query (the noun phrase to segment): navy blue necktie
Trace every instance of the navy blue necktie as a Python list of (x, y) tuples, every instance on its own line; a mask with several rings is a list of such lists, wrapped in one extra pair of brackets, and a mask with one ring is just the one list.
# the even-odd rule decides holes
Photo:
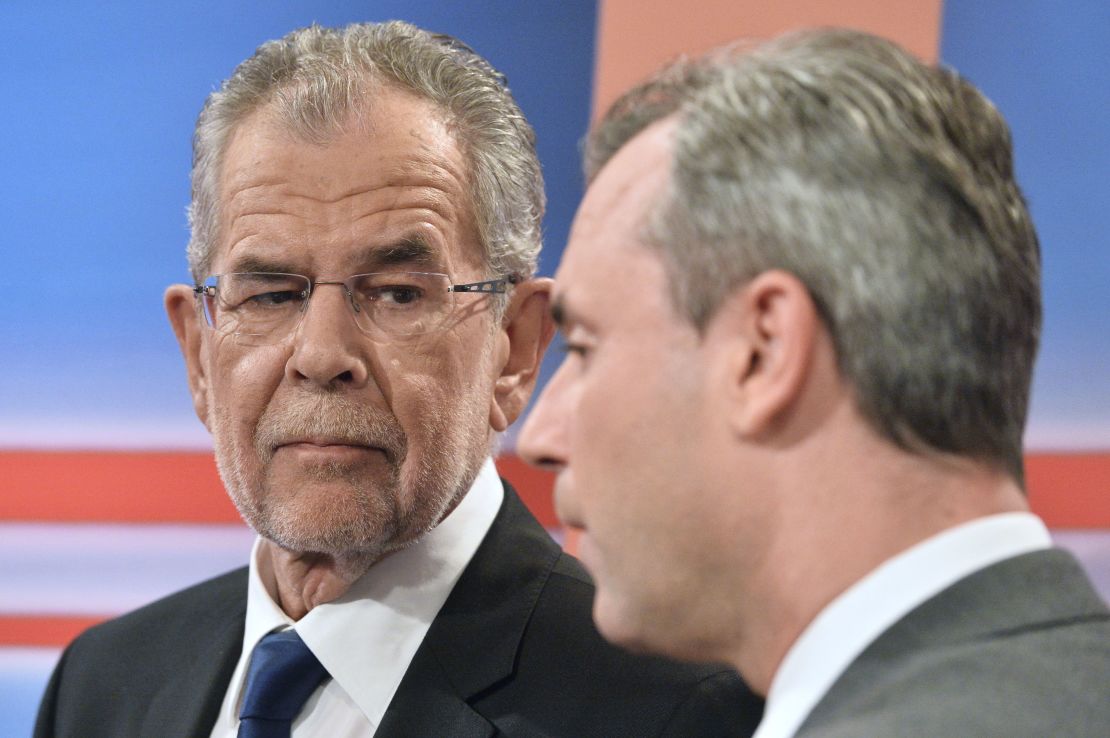
[(247, 676), (245, 693), (239, 715), (240, 719), (238, 738), (289, 738), (292, 722), (309, 697), (328, 674), (322, 665), (293, 629), (266, 635), (255, 647), (252, 653)]

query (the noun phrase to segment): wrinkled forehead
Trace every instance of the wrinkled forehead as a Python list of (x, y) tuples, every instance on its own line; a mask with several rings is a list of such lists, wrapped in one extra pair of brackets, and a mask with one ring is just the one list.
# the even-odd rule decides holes
[(305, 135), (269, 106), (252, 113), (239, 124), (229, 138), (221, 161), (219, 195), (220, 227), (215, 261), (224, 261), (242, 240), (285, 235), (293, 243), (297, 234), (326, 242), (330, 239), (342, 241), (345, 233), (357, 234), (363, 249), (380, 238), (394, 249), (416, 253), (418, 245), (426, 252), (425, 261), (439, 253), (441, 260), (480, 266), (485, 262), (478, 241), (466, 161), (449, 126), (432, 102), (399, 91), (387, 89), (361, 112), (352, 112), (326, 136)]
[[(397, 179), (407, 173), (426, 174), (434, 180), (446, 172), (464, 181), (469, 181), (469, 164), (455, 126), (449, 122), (447, 112), (433, 102), (406, 90), (379, 84), (367, 92), (366, 99), (345, 109), (333, 119), (318, 113), (311, 116), (291, 112), (291, 103), (281, 96), (244, 116), (231, 130), (224, 144), (219, 169), (220, 201), (222, 206), (237, 183), (270, 163), (285, 168), (279, 172), (300, 174), (314, 163), (310, 158), (301, 156), (295, 167), (288, 167), (290, 156), (313, 150), (324, 153), (345, 146), (347, 156), (327, 161), (328, 169), (317, 167), (316, 175), (320, 184), (339, 181), (341, 173), (353, 178), (360, 170), (368, 175), (379, 174), (386, 179)], [(245, 161), (236, 155), (246, 149), (255, 149), (255, 156)]]

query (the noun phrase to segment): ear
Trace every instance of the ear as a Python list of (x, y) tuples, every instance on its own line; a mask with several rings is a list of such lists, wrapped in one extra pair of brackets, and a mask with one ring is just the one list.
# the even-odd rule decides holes
[(785, 271), (771, 270), (760, 274), (726, 300), (707, 328), (707, 335), (718, 344), (717, 363), (712, 381), (724, 390), (720, 396), (727, 398), (727, 421), (734, 432), (745, 438), (765, 437), (783, 429), (800, 402), (813, 365), (821, 324), (819, 314), (807, 288), (797, 277)]
[(165, 308), (185, 361), (189, 388), (193, 399), (194, 409), (201, 422), (208, 426), (208, 380), (205, 361), (203, 359), (203, 332), (206, 327), (199, 313), (192, 288), (182, 283), (168, 287), (164, 296)]
[(548, 278), (534, 278), (516, 285), (502, 321), (502, 333), (498, 360), (499, 372), (496, 378), (490, 409), (490, 425), (496, 432), (504, 431), (523, 411), (534, 389), (543, 355), (555, 332), (555, 326), (548, 307), (553, 281)]

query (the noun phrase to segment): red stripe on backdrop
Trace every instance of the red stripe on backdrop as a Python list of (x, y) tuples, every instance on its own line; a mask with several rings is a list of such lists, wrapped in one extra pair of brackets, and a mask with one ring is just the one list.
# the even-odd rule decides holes
[(1050, 528), (1110, 528), (1110, 452), (1090, 453), (1031, 454), (1026, 457), (1026, 474), (1031, 508), (1043, 518)]
[[(172, 522), (205, 523), (239, 522), (239, 515), (225, 493), (210, 452), (142, 452), (0, 451), (0, 520), (67, 522)], [(550, 500), (552, 475), (527, 466), (516, 456), (505, 456), (497, 461), (500, 473), (511, 482), (544, 526), (558, 526)]]
[(496, 464), (501, 475), (510, 482), (532, 512), (545, 527), (550, 528), (559, 527), (560, 524), (555, 514), (552, 499), (552, 492), (554, 477), (552, 473), (536, 469), (514, 455), (503, 455), (497, 459)]
[(0, 615), (0, 646), (39, 647), (61, 647), (66, 645), (85, 629), (105, 620), (107, 617), (86, 616)]
[[(0, 520), (74, 522), (238, 522), (238, 514), (225, 495), (210, 452), (92, 452), (0, 451)], [(1026, 461), (1031, 505), (1051, 527), (1078, 528), (1110, 527), (1110, 452), (1029, 455)], [(511, 482), (544, 526), (558, 526), (551, 503), (552, 474), (529, 467), (514, 455), (498, 459), (499, 471)]]
[[(238, 520), (237, 514), (226, 498), (209, 453), (81, 452), (0, 451), (0, 520), (120, 522), (221, 522)], [(1076, 454), (1031, 454), (1026, 461), (1032, 506), (1052, 528), (1110, 528), (1110, 452)], [(62, 647), (86, 628), (104, 619), (96, 616), (10, 615), (0, 615), (0, 645)], [(552, 475), (527, 466), (514, 455), (498, 459), (499, 471), (516, 487), (527, 504), (547, 527), (558, 525), (551, 504)]]
[(224, 492), (211, 452), (128, 452), (13, 451), (0, 453), (0, 479), (5, 493), (0, 497), (0, 519), (27, 521), (79, 522), (232, 522), (241, 519)]

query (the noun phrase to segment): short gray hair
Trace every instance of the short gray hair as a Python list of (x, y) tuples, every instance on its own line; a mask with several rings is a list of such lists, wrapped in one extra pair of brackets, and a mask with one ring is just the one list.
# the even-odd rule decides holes
[(261, 45), (207, 100), (199, 116), (193, 139), (192, 201), (189, 211), (191, 237), (187, 252), (191, 272), (198, 283), (209, 274), (219, 227), (219, 176), (224, 151), (236, 127), (256, 110), (270, 104), (292, 132), (314, 142), (323, 142), (336, 133), (348, 115), (366, 105), (371, 84), (390, 85), (429, 100), (441, 109), (467, 162), (471, 202), (486, 265), (492, 273), (526, 279), (534, 274), (541, 245), (541, 223), (546, 202), (533, 131), (513, 98), (504, 77), (465, 44), (447, 35), (430, 33), (403, 22), (353, 24), (338, 30), (313, 25)]
[[(1041, 320), (1039, 244), (1024, 200), (1014, 178), (1010, 132), (995, 106), (952, 70), (925, 65), (893, 43), (860, 32), (828, 29), (791, 34), (752, 49), (719, 51), (697, 62), (684, 62), (629, 94), (593, 132), (586, 167), (594, 175), (621, 145), (653, 121), (674, 114), (677, 119), (671, 175), (660, 204), (645, 226), (645, 242), (661, 250), (673, 285), (675, 306), (702, 330), (728, 294), (763, 271), (783, 268), (805, 284), (834, 341), (841, 373), (852, 384), (862, 413), (885, 438), (910, 451), (951, 453), (991, 463), (1023, 483), (1022, 438)], [(647, 99), (656, 111), (645, 116), (637, 98)]]

